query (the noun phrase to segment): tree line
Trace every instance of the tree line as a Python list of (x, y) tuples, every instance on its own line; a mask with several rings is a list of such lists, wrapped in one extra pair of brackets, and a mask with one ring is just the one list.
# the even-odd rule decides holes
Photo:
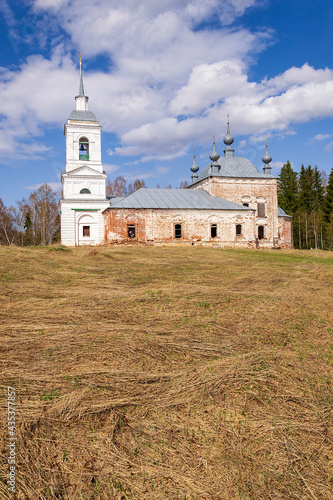
[[(133, 183), (128, 183), (123, 176), (119, 176), (113, 181), (108, 180), (106, 187), (106, 197), (124, 197), (129, 195), (133, 193), (138, 189), (147, 187), (144, 180), (136, 179)], [(184, 189), (190, 184), (185, 180), (180, 182), (179, 189)], [(172, 188), (171, 183), (164, 187), (171, 190)], [(160, 184), (157, 184), (156, 188), (160, 188)]]
[(31, 193), (28, 199), (23, 199), (17, 202), (15, 206), (6, 207), (0, 198), (0, 244), (5, 245), (18, 245), (22, 246), (31, 245), (48, 245), (55, 242), (60, 241), (60, 219), (59, 204), (60, 194), (55, 192), (49, 185), (43, 183), (35, 192)]
[(280, 207), (289, 215), (293, 217), (292, 227), (294, 248), (305, 249), (317, 248), (333, 250), (333, 167), (328, 178), (325, 172), (320, 172), (317, 167), (307, 166), (302, 165), (299, 173), (294, 171), (289, 161), (286, 162), (281, 169), (278, 179), (278, 202)]
[[(329, 176), (310, 165), (306, 168), (302, 165), (300, 172), (294, 172), (289, 160), (281, 169), (278, 179), (278, 204), (289, 215), (293, 216), (293, 242), (295, 248), (304, 249), (316, 248), (333, 250), (333, 167)], [(60, 217), (59, 202), (61, 194), (55, 192), (48, 184), (43, 184), (26, 199), (16, 202), (15, 206), (6, 207), (0, 198), (0, 245), (48, 245), (60, 241)], [(132, 183), (128, 183), (124, 177), (119, 176), (113, 181), (108, 181), (106, 185), (106, 194), (109, 198), (127, 196), (146, 185), (144, 180), (137, 179)], [(184, 180), (178, 187), (183, 190), (189, 184)], [(168, 184), (165, 188), (172, 188)]]
[[(13, 206), (6, 207), (0, 197), (0, 244), (5, 245), (33, 246), (44, 245), (60, 242), (60, 210), (59, 203), (61, 196), (60, 192), (55, 192), (48, 184), (43, 184), (26, 199), (24, 198)], [(108, 181), (106, 185), (106, 195), (108, 198), (117, 197), (124, 197), (129, 195), (146, 185), (144, 180), (137, 179), (132, 183), (128, 183), (124, 177), (119, 176), (113, 181)], [(188, 185), (185, 180), (180, 184), (180, 188), (184, 188)], [(169, 184), (166, 188), (172, 188)]]

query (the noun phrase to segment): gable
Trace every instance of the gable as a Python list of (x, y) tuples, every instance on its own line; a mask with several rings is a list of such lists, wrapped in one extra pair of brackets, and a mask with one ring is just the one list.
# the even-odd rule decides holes
[(70, 171), (69, 171), (65, 173), (71, 176), (94, 176), (98, 175), (99, 176), (103, 175), (102, 173), (86, 165), (84, 165)]

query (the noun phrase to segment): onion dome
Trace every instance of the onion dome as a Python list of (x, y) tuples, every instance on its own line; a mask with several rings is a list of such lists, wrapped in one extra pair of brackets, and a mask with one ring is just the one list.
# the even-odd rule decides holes
[(272, 160), (272, 159), (268, 152), (268, 148), (267, 139), (266, 140), (266, 152), (262, 159), (262, 160), (264, 164), (263, 170), (265, 175), (271, 175), (271, 167), (270, 163)]
[(193, 163), (191, 167), (191, 171), (194, 173), (197, 173), (199, 169), (199, 167), (196, 162), (195, 159), (195, 151), (194, 153), (194, 159)]
[(220, 157), (219, 153), (216, 151), (215, 146), (215, 134), (213, 137), (213, 143), (214, 147), (213, 151), (210, 156), (210, 158), (212, 161), (213, 162), (217, 162)]
[(230, 134), (229, 125), (229, 113), (227, 116), (227, 133), (224, 138), (224, 142), (227, 146), (231, 146), (231, 145), (234, 141), (234, 139), (232, 135)]
[(268, 148), (267, 139), (266, 140), (266, 152), (262, 159), (263, 163), (266, 165), (267, 165), (272, 161), (272, 157), (270, 156), (268, 152)]

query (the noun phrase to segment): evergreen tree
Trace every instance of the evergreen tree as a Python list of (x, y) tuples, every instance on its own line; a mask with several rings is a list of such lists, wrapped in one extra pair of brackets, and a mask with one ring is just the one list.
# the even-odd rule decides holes
[(326, 194), (323, 205), (324, 219), (327, 224), (330, 223), (333, 211), (333, 168), (332, 168), (330, 173), (326, 190)]
[(23, 228), (25, 232), (25, 238), (24, 238), (26, 246), (27, 245), (31, 245), (32, 243), (32, 221), (30, 216), (30, 212), (28, 211), (25, 216)]
[(313, 171), (313, 184), (312, 188), (313, 192), (313, 210), (317, 211), (317, 212), (322, 210), (323, 208), (324, 196), (324, 188), (322, 179), (322, 175), (319, 171), (316, 165)]
[(297, 208), (298, 199), (297, 198), (298, 192), (297, 173), (293, 171), (292, 167), (289, 161), (286, 162), (281, 169), (278, 180), (278, 204), (288, 215), (292, 215), (296, 212)]

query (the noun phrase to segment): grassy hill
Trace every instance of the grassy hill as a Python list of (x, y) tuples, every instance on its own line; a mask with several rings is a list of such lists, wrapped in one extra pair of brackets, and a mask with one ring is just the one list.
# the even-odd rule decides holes
[(31, 499), (203, 500), (246, 499), (333, 499), (333, 447), (332, 414), (333, 392), (333, 254), (316, 251), (240, 251), (193, 247), (128, 247), (105, 248), (0, 248), (1, 407), (2, 423), (7, 419), (7, 385), (16, 389), (17, 460), (16, 494), (9, 494), (5, 483), (8, 470), (7, 428), (1, 425), (0, 498)]

